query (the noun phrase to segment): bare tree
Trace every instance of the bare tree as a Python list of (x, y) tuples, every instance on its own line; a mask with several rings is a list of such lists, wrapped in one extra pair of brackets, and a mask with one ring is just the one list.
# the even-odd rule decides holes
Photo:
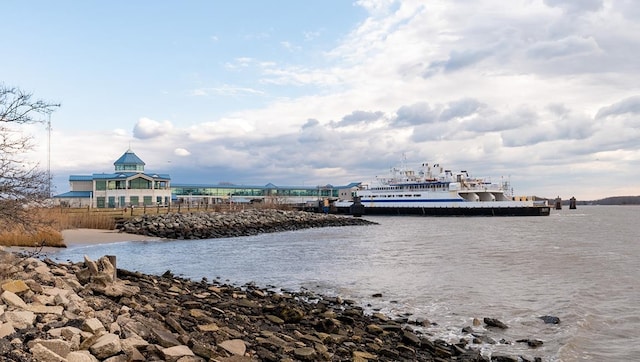
[(32, 123), (44, 123), (49, 114), (60, 105), (32, 99), (32, 95), (14, 87), (8, 87), (0, 82), (0, 224), (5, 226), (18, 225), (28, 226), (37, 222), (27, 208), (31, 205), (39, 205), (50, 196), (48, 192), (50, 181), (48, 173), (40, 168), (26, 161), (25, 154), (33, 149), (32, 137), (24, 134), (19, 129), (21, 125)]

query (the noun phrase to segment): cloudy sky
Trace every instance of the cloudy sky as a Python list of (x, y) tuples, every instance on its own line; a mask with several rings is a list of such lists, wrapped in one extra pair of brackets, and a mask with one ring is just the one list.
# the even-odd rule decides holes
[[(224, 1), (26, 1), (4, 2), (0, 82), (31, 92), (38, 98), (63, 104), (52, 116), (51, 164), (58, 193), (68, 191), (68, 175), (113, 171), (113, 162), (130, 147), (146, 162), (148, 171), (170, 173), (174, 182), (298, 185), (345, 184), (384, 175), (404, 157), (408, 166), (429, 162), (495, 179), (509, 177), (517, 195), (591, 199), (617, 195), (640, 195), (640, 3), (634, 0), (496, 0)], [(39, 145), (35, 151), (43, 166), (47, 164), (47, 136), (44, 127), (30, 127)]]

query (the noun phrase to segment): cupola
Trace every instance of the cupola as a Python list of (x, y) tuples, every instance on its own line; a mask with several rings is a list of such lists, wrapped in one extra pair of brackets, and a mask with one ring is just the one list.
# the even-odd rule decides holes
[(114, 162), (115, 170), (117, 172), (144, 172), (145, 163), (129, 148), (119, 159)]

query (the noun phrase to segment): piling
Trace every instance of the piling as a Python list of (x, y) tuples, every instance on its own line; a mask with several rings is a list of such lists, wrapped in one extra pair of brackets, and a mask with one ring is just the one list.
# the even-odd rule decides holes
[(356, 196), (353, 199), (353, 204), (350, 206), (349, 211), (350, 214), (355, 217), (360, 217), (364, 214), (365, 210), (363, 209), (365, 209), (364, 205), (361, 204), (361, 200), (360, 197)]
[(575, 197), (571, 197), (569, 204), (569, 208), (571, 209), (575, 209), (577, 208), (576, 203), (576, 199)]
[(555, 209), (557, 210), (561, 210), (562, 208), (562, 199), (558, 196), (555, 200)]

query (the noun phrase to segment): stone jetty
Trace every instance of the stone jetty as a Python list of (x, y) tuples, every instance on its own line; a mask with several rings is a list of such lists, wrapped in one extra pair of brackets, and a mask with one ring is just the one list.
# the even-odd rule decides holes
[(173, 239), (202, 239), (243, 236), (308, 228), (374, 224), (376, 223), (355, 217), (297, 211), (270, 209), (249, 209), (244, 211), (216, 213), (201, 212), (189, 213), (147, 214), (126, 220), (117, 226), (120, 231), (129, 233)]
[(229, 362), (262, 361), (485, 361), (478, 351), (463, 344), (448, 344), (442, 341), (433, 341), (416, 332), (403, 321), (393, 320), (382, 314), (367, 315), (352, 302), (335, 297), (322, 297), (309, 292), (278, 292), (247, 285), (240, 287), (178, 278), (168, 271), (159, 277), (115, 269), (109, 257), (75, 263), (61, 263), (2, 251), (0, 255), (1, 290), (0, 301), (0, 361), (82, 362), (169, 361), (175, 362), (210, 361)]

